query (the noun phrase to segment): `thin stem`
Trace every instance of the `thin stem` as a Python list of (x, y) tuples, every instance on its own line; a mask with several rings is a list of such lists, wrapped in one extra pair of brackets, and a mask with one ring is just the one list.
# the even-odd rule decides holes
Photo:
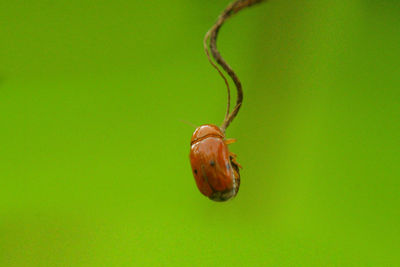
[[(229, 18), (244, 8), (264, 1), (266, 0), (237, 0), (227, 6), (225, 10), (222, 12), (217, 21), (214, 25), (207, 33), (204, 39), (204, 47), (208, 58), (210, 62), (218, 71), (221, 76), (224, 80), (227, 86), (228, 90), (228, 99), (227, 112), (225, 118), (221, 127), (220, 127), (223, 133), (239, 112), (243, 99), (243, 94), (241, 82), (236, 74), (230, 66), (226, 62), (222, 57), (219, 52), (216, 44), (219, 31), (224, 22)], [(230, 105), (230, 91), (229, 84), (223, 74), (219, 69), (214, 62), (211, 61), (207, 47), (207, 41), (210, 37), (210, 47), (211, 53), (216, 62), (226, 71), (233, 81), (236, 87), (237, 91), (237, 97), (236, 104), (231, 113), (229, 115)]]
[(230, 106), (230, 88), (229, 83), (225, 76), (219, 68), (212, 60), (209, 53), (208, 48), (207, 42), (213, 29), (212, 27), (206, 34), (203, 41), (204, 49), (205, 52), (210, 63), (218, 72), (223, 79), (226, 85), (227, 89), (228, 100), (226, 113), (225, 115), (225, 119), (223, 120), (227, 120), (229, 116)]

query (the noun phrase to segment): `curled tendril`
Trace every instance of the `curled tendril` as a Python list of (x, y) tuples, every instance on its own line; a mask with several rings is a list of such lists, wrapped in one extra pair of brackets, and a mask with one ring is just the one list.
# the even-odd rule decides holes
[[(227, 109), (225, 117), (223, 123), (220, 128), (225, 134), (225, 131), (229, 125), (237, 115), (241, 106), (243, 99), (243, 92), (241, 83), (238, 77), (231, 67), (230, 67), (222, 57), (219, 52), (216, 44), (219, 31), (224, 22), (229, 18), (244, 8), (264, 1), (266, 0), (238, 0), (228, 5), (224, 11), (222, 12), (217, 21), (206, 34), (203, 41), (204, 49), (208, 59), (211, 64), (218, 72), (223, 79), (227, 87), (228, 96)], [(230, 76), (234, 83), (236, 87), (237, 91), (237, 97), (236, 104), (231, 113), (230, 110), (230, 88), (228, 80), (220, 69), (212, 60), (210, 56), (209, 49), (214, 59), (226, 72)], [(210, 40), (208, 47), (208, 40)]]

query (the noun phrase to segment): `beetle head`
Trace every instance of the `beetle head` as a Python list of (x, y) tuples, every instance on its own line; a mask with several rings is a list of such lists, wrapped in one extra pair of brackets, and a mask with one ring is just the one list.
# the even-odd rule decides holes
[(218, 137), (223, 139), (225, 137), (223, 133), (219, 127), (215, 125), (211, 124), (205, 124), (207, 125), (203, 125), (197, 128), (193, 134), (191, 140), (191, 144), (192, 144), (200, 140), (210, 136)]

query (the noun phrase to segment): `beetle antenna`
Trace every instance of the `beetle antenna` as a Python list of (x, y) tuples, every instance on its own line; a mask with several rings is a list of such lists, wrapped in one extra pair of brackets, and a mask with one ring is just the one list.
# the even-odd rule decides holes
[(197, 126), (190, 122), (185, 120), (180, 120), (181, 122), (196, 129), (197, 127)]
[[(222, 12), (217, 21), (212, 27), (206, 34), (204, 40), (204, 48), (208, 58), (210, 62), (218, 71), (224, 80), (227, 86), (228, 90), (228, 100), (227, 113), (221, 127), (222, 132), (225, 133), (225, 131), (229, 125), (237, 115), (240, 109), (243, 99), (243, 92), (241, 83), (238, 77), (231, 67), (227, 64), (218, 51), (216, 43), (219, 31), (224, 22), (229, 18), (244, 8), (264, 1), (266, 0), (236, 0), (228, 5), (224, 11)], [(226, 71), (233, 81), (236, 87), (237, 91), (237, 97), (236, 104), (231, 113), (229, 113), (230, 107), (230, 93), (229, 84), (225, 77), (216, 65), (210, 58), (207, 45), (207, 40), (210, 39), (209, 45), (211, 53), (215, 61)]]

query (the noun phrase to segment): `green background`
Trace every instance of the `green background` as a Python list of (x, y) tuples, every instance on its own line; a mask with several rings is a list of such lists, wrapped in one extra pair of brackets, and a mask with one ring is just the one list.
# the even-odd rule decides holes
[(202, 37), (228, 3), (222, 0), (132, 1), (49, 1), (0, 1), (0, 266), (71, 266), (204, 265), (339, 266), (392, 266), (400, 264), (400, 153), (399, 149), (400, 81), (400, 2), (396, 0), (303, 1), (275, 0), (242, 12), (225, 24), (220, 34), (219, 47), (223, 56), (237, 72), (244, 86), (244, 103), (238, 117), (228, 129), (227, 137), (239, 140), (230, 146), (243, 166), (241, 187), (235, 200), (224, 203), (215, 203), (202, 196), (195, 185), (188, 159), (190, 137), (196, 125), (222, 122), (226, 103), (224, 83), (207, 61), (202, 49)]

